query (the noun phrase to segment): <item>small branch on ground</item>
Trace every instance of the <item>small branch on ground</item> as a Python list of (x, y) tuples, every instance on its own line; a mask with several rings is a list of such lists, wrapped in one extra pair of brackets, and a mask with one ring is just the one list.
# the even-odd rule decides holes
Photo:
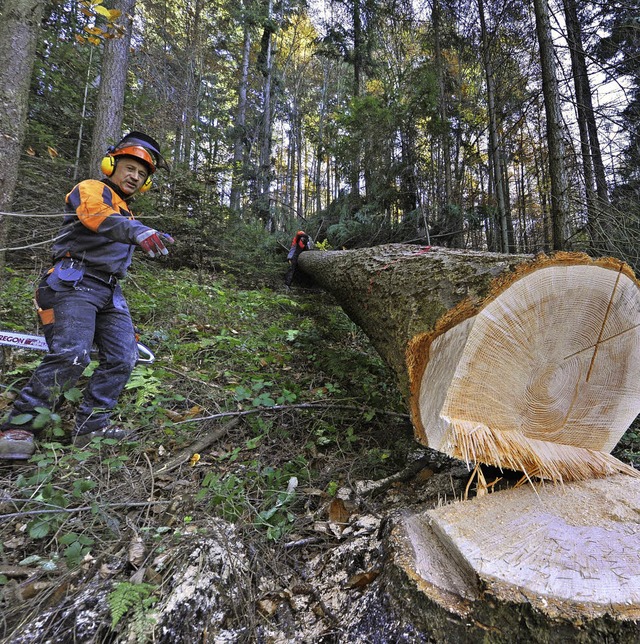
[[(210, 446), (210, 445), (223, 436), (231, 429), (239, 423), (239, 417), (233, 418), (223, 426), (207, 434), (202, 438), (181, 451), (176, 456), (156, 470), (151, 473), (155, 476), (169, 472), (179, 467), (191, 459), (194, 453), (198, 453)], [(223, 416), (223, 414), (202, 418), (192, 420), (206, 420)], [(174, 424), (180, 424), (188, 421), (182, 421)]]
[[(71, 514), (95, 510), (93, 506), (80, 506), (82, 507), (49, 509), (30, 510), (5, 514), (0, 515), (0, 521), (5, 519), (46, 514), (55, 514), (66, 513)], [(117, 509), (122, 508), (147, 507), (157, 505), (170, 505), (172, 501), (164, 501), (158, 500), (150, 502), (139, 502), (100, 504), (103, 508)], [(33, 503), (33, 500), (25, 499), (24, 503)]]
[(241, 417), (253, 414), (277, 411), (282, 411), (300, 409), (331, 408), (352, 411), (356, 411), (362, 413), (370, 411), (379, 414), (410, 420), (409, 414), (376, 409), (364, 406), (347, 405), (333, 402), (318, 401), (320, 402), (315, 402), (286, 405), (275, 405), (267, 407), (260, 407), (248, 410), (232, 411), (206, 416), (187, 419), (173, 423), (173, 426), (195, 422), (199, 422), (221, 418), (230, 417)]

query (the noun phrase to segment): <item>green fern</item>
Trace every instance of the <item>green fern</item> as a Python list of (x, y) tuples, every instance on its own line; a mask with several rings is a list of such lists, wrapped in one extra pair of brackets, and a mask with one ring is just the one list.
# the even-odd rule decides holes
[(115, 628), (125, 614), (132, 609), (136, 610), (149, 608), (153, 602), (148, 601), (155, 589), (154, 585), (146, 583), (136, 584), (129, 582), (119, 582), (115, 584), (114, 589), (108, 596), (108, 604), (111, 611), (112, 619), (111, 627)]

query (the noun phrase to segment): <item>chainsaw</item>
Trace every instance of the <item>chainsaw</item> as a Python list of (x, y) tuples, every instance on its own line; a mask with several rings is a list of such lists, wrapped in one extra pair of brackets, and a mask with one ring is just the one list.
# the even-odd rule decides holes
[[(44, 336), (31, 335), (9, 331), (0, 330), (0, 345), (4, 345), (17, 348), (40, 351), (48, 351), (49, 349)], [(147, 364), (152, 364), (155, 360), (155, 356), (149, 348), (139, 342), (137, 345), (138, 351), (138, 363)]]

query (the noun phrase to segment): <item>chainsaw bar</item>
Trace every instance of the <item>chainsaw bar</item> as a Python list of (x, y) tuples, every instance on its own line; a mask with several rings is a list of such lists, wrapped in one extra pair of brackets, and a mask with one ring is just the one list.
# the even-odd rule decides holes
[[(0, 331), (0, 345), (4, 345), (16, 348), (41, 351), (48, 351), (48, 346), (44, 337), (35, 335), (24, 334), (11, 331)], [(155, 357), (153, 353), (149, 348), (138, 342), (138, 363), (149, 364), (155, 362)]]

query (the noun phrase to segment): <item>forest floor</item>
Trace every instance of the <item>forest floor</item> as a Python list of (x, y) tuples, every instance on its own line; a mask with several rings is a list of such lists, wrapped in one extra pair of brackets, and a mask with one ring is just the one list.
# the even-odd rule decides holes
[[(425, 642), (430, 640), (395, 614), (377, 580), (386, 558), (381, 542), (390, 519), (398, 513), (438, 506), (477, 493), (466, 465), (418, 445), (392, 375), (357, 328), (324, 292), (302, 285), (286, 291), (277, 283), (245, 288), (227, 276), (215, 276), (204, 285), (190, 271), (150, 271), (140, 264), (126, 283), (125, 291), (143, 341), (156, 353), (156, 363), (137, 367), (118, 408), (118, 424), (137, 431), (133, 441), (122, 443), (103, 439), (79, 450), (70, 444), (68, 432), (81, 386), (66, 393), (66, 402), (50, 420), (34, 457), (27, 463), (0, 463), (0, 642)], [(15, 270), (1, 293), (0, 316), (7, 328), (31, 333), (30, 295), (34, 274)], [(214, 606), (198, 609), (197, 581), (185, 592), (190, 577), (203, 575), (204, 543), (214, 535), (227, 543), (225, 564), (218, 562), (220, 577), (210, 583), (226, 586)], [(38, 354), (2, 349), (0, 414), (6, 409), (37, 363)], [(640, 462), (640, 439), (636, 428), (630, 428), (614, 454), (637, 467)], [(162, 616), (175, 609), (177, 585), (190, 612), (182, 627), (162, 625)], [(519, 478), (487, 469), (485, 479), (497, 487), (513, 484)]]

